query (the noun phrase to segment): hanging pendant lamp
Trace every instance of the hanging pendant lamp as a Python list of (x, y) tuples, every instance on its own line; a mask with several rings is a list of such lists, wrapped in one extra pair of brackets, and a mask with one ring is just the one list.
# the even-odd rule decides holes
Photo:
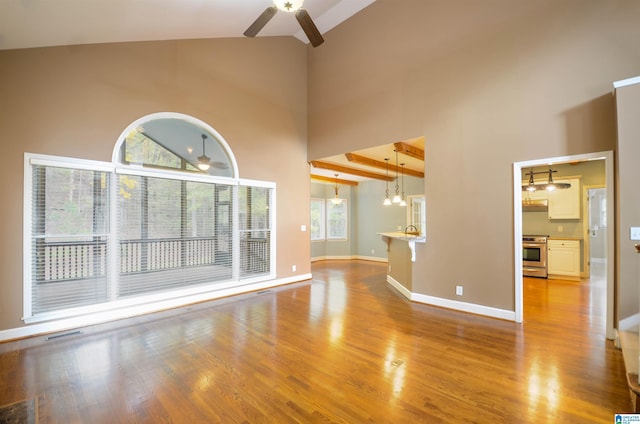
[(331, 199), (332, 204), (337, 205), (341, 204), (343, 199), (339, 198), (338, 195), (338, 175), (340, 174), (334, 174), (336, 178), (335, 183), (335, 197)]
[(401, 200), (399, 204), (399, 206), (403, 207), (407, 205), (405, 198), (404, 185), (404, 169), (405, 163), (401, 163), (401, 167), (402, 185)]
[(389, 158), (385, 158), (386, 168), (386, 177), (387, 175), (386, 183), (385, 198), (383, 204), (384, 206), (388, 206), (392, 204), (391, 200), (389, 197), (389, 192), (388, 175), (389, 177), (388, 168), (388, 164)]
[(399, 191), (398, 176), (398, 154), (397, 150), (394, 150), (396, 158), (396, 168), (395, 189), (395, 194), (392, 200), (392, 203), (400, 203), (402, 199), (401, 199)]

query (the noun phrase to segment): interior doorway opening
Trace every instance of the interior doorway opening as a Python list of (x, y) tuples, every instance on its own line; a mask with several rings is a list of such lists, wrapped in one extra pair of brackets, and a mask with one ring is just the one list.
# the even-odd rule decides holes
[[(597, 219), (604, 219), (604, 223), (599, 224), (598, 228), (604, 227), (608, 231), (602, 231), (603, 245), (603, 255), (602, 269), (606, 286), (605, 292), (606, 314), (606, 338), (615, 339), (614, 320), (614, 269), (613, 210), (612, 212), (614, 190), (613, 183), (613, 151), (586, 154), (533, 160), (514, 163), (513, 183), (514, 195), (514, 267), (515, 273), (514, 278), (515, 308), (516, 322), (523, 322), (523, 265), (522, 238), (523, 234), (522, 185), (522, 171), (535, 166), (598, 160), (604, 160), (605, 166), (605, 177), (606, 185), (603, 189), (602, 204), (606, 211)], [(590, 219), (586, 225), (589, 233), (584, 235), (585, 245), (591, 243), (590, 230), (587, 224), (591, 224)], [(590, 250), (584, 249), (585, 262), (590, 262), (591, 256)], [(592, 213), (585, 213), (585, 218)], [(586, 266), (583, 271), (587, 272)]]

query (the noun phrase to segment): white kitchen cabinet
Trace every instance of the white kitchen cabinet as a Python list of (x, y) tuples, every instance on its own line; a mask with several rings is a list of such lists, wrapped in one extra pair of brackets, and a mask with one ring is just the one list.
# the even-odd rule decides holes
[(580, 219), (581, 215), (581, 210), (580, 193), (581, 195), (580, 179), (567, 179), (565, 180), (558, 180), (554, 182), (570, 183), (571, 187), (567, 189), (558, 189), (548, 192), (548, 219)]
[(523, 203), (527, 203), (528, 200), (532, 201), (536, 201), (547, 200), (548, 198), (548, 191), (543, 189), (541, 190), (537, 190), (532, 192), (525, 190), (522, 193), (522, 195)]
[(547, 251), (548, 272), (549, 276), (560, 276), (580, 278), (580, 240), (556, 240), (550, 239), (547, 243)]

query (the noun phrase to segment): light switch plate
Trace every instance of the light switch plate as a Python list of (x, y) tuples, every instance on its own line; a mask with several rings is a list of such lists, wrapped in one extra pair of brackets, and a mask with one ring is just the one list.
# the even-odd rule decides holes
[(640, 227), (630, 227), (630, 240), (640, 240)]
[(304, 232), (306, 231), (306, 225), (302, 224), (301, 227), (301, 231)]

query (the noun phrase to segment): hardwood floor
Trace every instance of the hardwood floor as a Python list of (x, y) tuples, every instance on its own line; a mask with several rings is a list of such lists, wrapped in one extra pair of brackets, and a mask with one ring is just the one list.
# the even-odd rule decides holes
[(361, 261), (326, 261), (313, 264), (311, 281), (84, 329), (80, 333), (52, 339), (41, 337), (0, 344), (0, 406), (35, 398), (40, 423), (186, 422), (191, 423), (333, 422), (354, 423), (474, 422), (479, 423), (614, 423), (614, 413), (631, 412), (622, 355), (604, 336), (604, 306), (598, 282), (572, 282), (525, 279), (525, 321), (524, 325), (411, 303), (385, 282), (386, 264)]

